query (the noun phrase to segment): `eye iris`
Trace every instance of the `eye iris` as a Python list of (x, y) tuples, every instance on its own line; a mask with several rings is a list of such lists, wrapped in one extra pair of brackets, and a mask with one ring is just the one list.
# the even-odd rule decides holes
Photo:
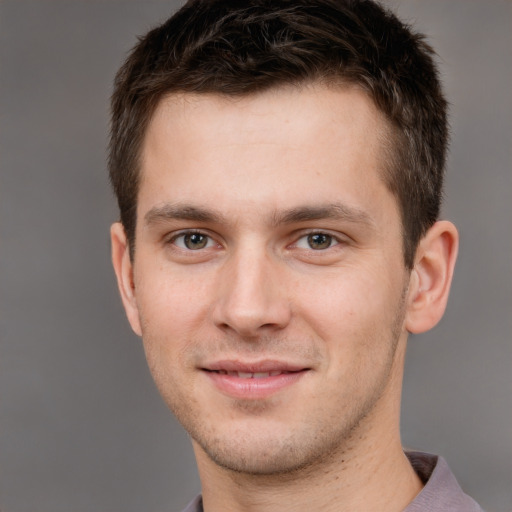
[(311, 248), (317, 250), (325, 249), (331, 246), (332, 238), (330, 235), (319, 233), (315, 234), (308, 235), (308, 243)]
[(185, 245), (188, 249), (195, 250), (204, 248), (207, 244), (207, 236), (197, 233), (193, 233), (185, 235), (184, 240)]

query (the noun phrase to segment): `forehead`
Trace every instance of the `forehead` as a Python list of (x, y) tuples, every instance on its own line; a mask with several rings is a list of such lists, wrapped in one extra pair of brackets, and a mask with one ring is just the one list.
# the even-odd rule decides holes
[(139, 205), (143, 210), (154, 206), (145, 202), (170, 201), (165, 195), (176, 195), (222, 206), (226, 200), (247, 204), (256, 203), (293, 208), (297, 201), (318, 203), (325, 194), (332, 196), (328, 202), (337, 202), (336, 190), (350, 203), (359, 194), (368, 195), (369, 183), (383, 185), (382, 169), (386, 166), (384, 144), (388, 131), (385, 119), (365, 93), (353, 87), (306, 86), (301, 88), (280, 88), (249, 96), (233, 98), (216, 94), (172, 94), (160, 102), (148, 127), (142, 154), (141, 179)]
[[(325, 137), (329, 131), (335, 136), (340, 129), (349, 125), (353, 135), (357, 135), (360, 129), (371, 131), (373, 135), (385, 137), (388, 131), (388, 124), (384, 116), (377, 108), (372, 98), (357, 86), (349, 84), (326, 85), (312, 83), (298, 86), (281, 86), (250, 95), (234, 96), (211, 93), (175, 93), (165, 96), (159, 103), (150, 121), (146, 135), (146, 141), (157, 131), (163, 132), (169, 128), (177, 128), (204, 137), (210, 129), (216, 127), (222, 130), (211, 135), (216, 138), (231, 127), (235, 127), (237, 132), (244, 135), (251, 134), (256, 135), (279, 125), (287, 129), (281, 133), (280, 139), (290, 138), (295, 139), (297, 135), (317, 136)], [(342, 142), (339, 138), (337, 144)]]

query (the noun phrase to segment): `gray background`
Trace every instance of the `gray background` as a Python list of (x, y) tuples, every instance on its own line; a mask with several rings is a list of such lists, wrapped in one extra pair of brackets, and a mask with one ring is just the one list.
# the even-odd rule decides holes
[[(130, 331), (120, 305), (109, 260), (108, 226), (117, 216), (105, 175), (105, 151), (111, 79), (137, 35), (166, 18), (178, 4), (166, 1), (98, 1), (4, 0), (0, 5), (0, 145), (1, 157), (0, 210), (0, 332), (0, 504), (4, 512), (177, 511), (200, 489), (188, 440), (158, 397), (147, 370), (140, 342)], [(464, 488), (491, 511), (512, 511), (512, 274), (511, 270), (512, 114), (512, 2), (497, 0), (390, 1), (401, 15), (428, 33), (442, 58), (441, 67), (452, 108), (453, 137), (444, 215), (457, 223), (462, 234), (461, 252), (447, 315), (433, 333), (411, 338), (406, 371), (402, 427), (405, 445), (445, 455)]]

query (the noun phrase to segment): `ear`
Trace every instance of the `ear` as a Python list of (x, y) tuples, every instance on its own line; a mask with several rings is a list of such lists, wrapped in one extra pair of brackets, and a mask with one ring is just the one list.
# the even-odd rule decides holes
[(435, 326), (441, 319), (445, 311), (450, 289), (458, 248), (458, 232), (454, 225), (447, 221), (437, 221), (428, 231), (419, 244), (416, 252), (415, 263), (411, 274), (408, 297), (408, 304), (405, 325), (407, 330), (412, 333), (419, 333), (427, 331)]
[(117, 279), (118, 286), (126, 314), (129, 322), (134, 332), (140, 336), (142, 334), (139, 315), (135, 293), (135, 288), (133, 276), (133, 267), (130, 255), (129, 245), (123, 225), (118, 222), (111, 225), (111, 252), (113, 265)]

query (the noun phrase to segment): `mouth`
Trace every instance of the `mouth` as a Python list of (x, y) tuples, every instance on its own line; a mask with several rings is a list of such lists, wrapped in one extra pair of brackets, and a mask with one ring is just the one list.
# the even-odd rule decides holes
[[(216, 370), (205, 370), (208, 371), (212, 371), (221, 375), (227, 375), (244, 379), (261, 379), (271, 377), (275, 377), (284, 374), (297, 373), (292, 371), (285, 371), (277, 370), (266, 372), (250, 372), (238, 371)], [(302, 371), (301, 369), (297, 371)]]
[(254, 363), (243, 363), (239, 361), (219, 361), (201, 369), (213, 384), (216, 389), (225, 395), (233, 398), (254, 400), (266, 398), (295, 385), (310, 372), (311, 368), (274, 361), (265, 361)]

